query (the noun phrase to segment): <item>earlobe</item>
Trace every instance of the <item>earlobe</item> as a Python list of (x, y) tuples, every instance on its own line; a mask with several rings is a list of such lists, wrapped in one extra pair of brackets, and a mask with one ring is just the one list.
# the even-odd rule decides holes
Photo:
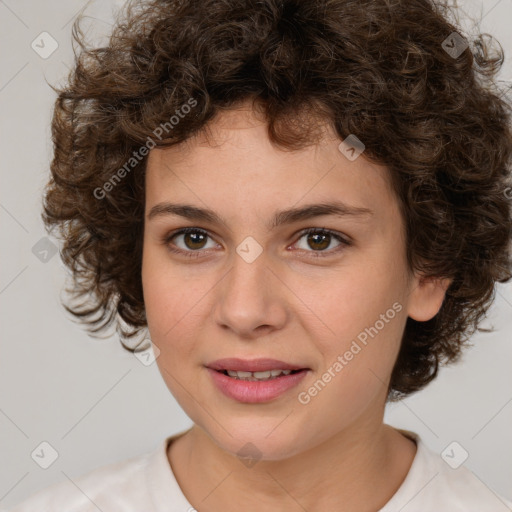
[(427, 321), (433, 318), (439, 311), (442, 305), (447, 290), (454, 279), (448, 278), (442, 278), (417, 276), (412, 283), (412, 290), (409, 297), (408, 306), (408, 316), (417, 321)]

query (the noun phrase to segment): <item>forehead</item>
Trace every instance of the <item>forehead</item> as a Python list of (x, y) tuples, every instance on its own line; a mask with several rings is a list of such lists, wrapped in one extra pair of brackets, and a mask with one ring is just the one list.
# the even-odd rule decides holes
[(269, 140), (267, 123), (262, 115), (246, 106), (220, 113), (200, 132), (183, 143), (167, 148), (151, 150), (147, 164), (146, 183), (146, 198), (147, 210), (158, 202), (171, 200), (206, 205), (212, 209), (233, 210), (241, 214), (255, 208), (259, 215), (268, 210), (275, 210), (300, 204), (333, 200), (341, 200), (354, 206), (369, 207), (381, 213), (396, 208), (396, 199), (391, 189), (388, 170), (384, 167), (370, 162), (362, 155), (351, 162), (338, 148), (341, 140), (327, 122), (322, 126), (320, 139), (296, 151), (276, 146)]

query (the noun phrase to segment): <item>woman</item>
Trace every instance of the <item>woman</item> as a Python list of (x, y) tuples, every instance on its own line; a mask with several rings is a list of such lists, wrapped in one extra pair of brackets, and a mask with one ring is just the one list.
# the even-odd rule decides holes
[(165, 440), (155, 452), (95, 470), (74, 482), (61, 482), (33, 496), (13, 511), (46, 510), (162, 511), (301, 510), (377, 511), (506, 510), (512, 505), (489, 489), (462, 465), (463, 454), (456, 444), (442, 457), (429, 451), (418, 436), (383, 424), (385, 403), (419, 390), (435, 378), (440, 363), (454, 361), (492, 301), (495, 283), (510, 280), (511, 203), (510, 174), (511, 137), (509, 105), (489, 86), (502, 61), (482, 39), (477, 61), (443, 5), (426, 1), (189, 1), (133, 2), (119, 21), (106, 48), (82, 49), (67, 87), (59, 92), (52, 125), (55, 149), (43, 215), (47, 227), (61, 229), (64, 261), (75, 275), (74, 299), (66, 307), (94, 331), (117, 325), (125, 349), (140, 350), (147, 327), (162, 378), (195, 426)]

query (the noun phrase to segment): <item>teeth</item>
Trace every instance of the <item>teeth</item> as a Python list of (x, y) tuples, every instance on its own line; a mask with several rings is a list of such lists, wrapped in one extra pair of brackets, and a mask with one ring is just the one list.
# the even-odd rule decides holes
[(291, 370), (281, 370), (277, 369), (274, 370), (255, 372), (240, 371), (226, 370), (229, 376), (235, 378), (242, 380), (255, 381), (262, 381), (271, 379), (281, 375), (289, 375), (291, 372)]

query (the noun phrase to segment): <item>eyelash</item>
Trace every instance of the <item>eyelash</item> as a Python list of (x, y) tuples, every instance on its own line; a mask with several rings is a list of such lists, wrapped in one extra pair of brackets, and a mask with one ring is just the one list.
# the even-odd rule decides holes
[[(341, 243), (337, 248), (326, 251), (305, 251), (312, 254), (310, 256), (314, 258), (331, 256), (334, 253), (338, 253), (346, 247), (353, 245), (350, 241), (336, 232), (325, 228), (308, 228), (302, 231), (301, 231), (297, 240), (298, 241), (305, 236), (311, 234), (316, 234), (329, 235)], [(162, 241), (169, 251), (175, 253), (182, 255), (188, 258), (198, 258), (205, 250), (200, 249), (196, 250), (190, 250), (186, 251), (172, 246), (171, 242), (173, 238), (183, 234), (192, 233), (199, 233), (207, 236), (211, 238), (208, 232), (200, 228), (189, 227), (187, 228), (183, 228), (164, 237)]]

